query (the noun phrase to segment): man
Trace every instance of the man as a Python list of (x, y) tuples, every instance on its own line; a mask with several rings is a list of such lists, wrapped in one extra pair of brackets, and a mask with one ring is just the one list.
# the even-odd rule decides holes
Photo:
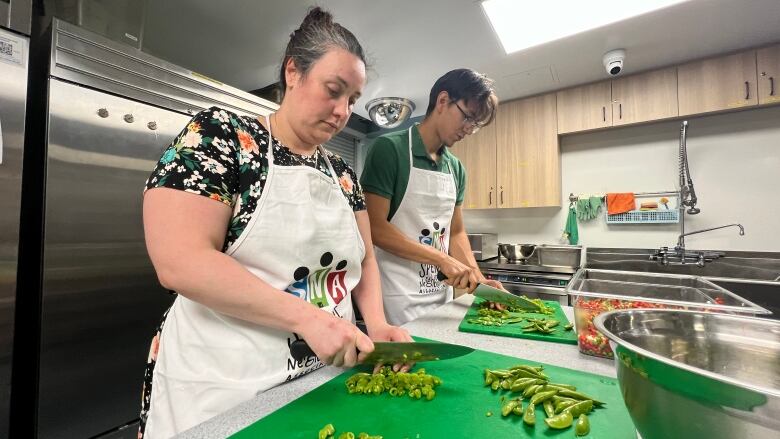
[[(364, 192), (381, 276), (385, 313), (389, 324), (401, 325), (452, 299), (452, 287), (471, 291), (481, 282), (501, 288), (501, 283), (484, 279), (474, 259), (463, 222), (461, 207), (464, 198), (466, 177), (462, 163), (446, 149), (494, 120), (498, 101), (489, 78), (469, 69), (455, 69), (438, 79), (431, 90), (425, 118), (419, 125), (379, 137), (368, 155), (361, 180)], [(438, 277), (440, 271), (446, 279), (442, 282)]]

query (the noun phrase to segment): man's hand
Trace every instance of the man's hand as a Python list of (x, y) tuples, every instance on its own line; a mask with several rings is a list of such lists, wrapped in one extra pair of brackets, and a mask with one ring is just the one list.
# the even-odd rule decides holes
[[(402, 328), (385, 323), (379, 325), (371, 326), (367, 326), (368, 334), (372, 341), (383, 342), (414, 342), (408, 331)], [(409, 363), (403, 364), (399, 363), (392, 366), (395, 372), (401, 371), (406, 373), (413, 367), (414, 363)], [(381, 364), (376, 364), (374, 370), (376, 374), (383, 365)]]
[(476, 273), (474, 269), (466, 265), (454, 258), (446, 254), (442, 254), (442, 260), (439, 264), (439, 268), (446, 277), (444, 283), (458, 289), (465, 289), (470, 292), (474, 290), (479, 282), (477, 275), (478, 269)]

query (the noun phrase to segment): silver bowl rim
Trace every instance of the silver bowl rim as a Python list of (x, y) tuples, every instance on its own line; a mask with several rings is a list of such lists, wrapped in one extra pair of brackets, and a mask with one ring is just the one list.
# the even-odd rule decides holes
[[(780, 397), (780, 389), (760, 386), (732, 378), (670, 359), (637, 346), (622, 339), (604, 327), (604, 320), (615, 314), (644, 314), (649, 312), (667, 314), (679, 313), (705, 315), (718, 319), (746, 321), (751, 321), (763, 325), (780, 325), (771, 319), (706, 312), (691, 310), (657, 309), (628, 309), (626, 310), (614, 310), (603, 313), (595, 317), (593, 321), (597, 329), (610, 340), (638, 354), (672, 366), (728, 384), (748, 389), (776, 397)], [(619, 361), (615, 356), (615, 362)]]

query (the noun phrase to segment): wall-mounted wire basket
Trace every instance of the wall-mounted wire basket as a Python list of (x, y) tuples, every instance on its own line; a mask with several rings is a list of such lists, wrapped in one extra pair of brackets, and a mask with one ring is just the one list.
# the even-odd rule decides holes
[(678, 196), (677, 193), (672, 194), (668, 193), (644, 193), (635, 195), (637, 199), (657, 199), (661, 196), (666, 196), (669, 200), (664, 208), (659, 202), (659, 208), (655, 210), (633, 210), (628, 212), (611, 215), (605, 212), (606, 224), (673, 224), (679, 222)]

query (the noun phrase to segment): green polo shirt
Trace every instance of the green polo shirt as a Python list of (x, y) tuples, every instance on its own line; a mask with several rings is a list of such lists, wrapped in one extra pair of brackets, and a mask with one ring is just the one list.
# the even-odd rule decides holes
[[(390, 208), (388, 216), (388, 220), (392, 219), (400, 204), (406, 191), (410, 173), (408, 143), (408, 130), (402, 130), (380, 136), (374, 142), (367, 156), (360, 181), (364, 192), (376, 194), (390, 200)], [(442, 146), (438, 161), (434, 161), (427, 153), (418, 129), (416, 125), (412, 129), (412, 146), (413, 166), (419, 169), (442, 172), (448, 174), (453, 174), (457, 190), (456, 205), (461, 205), (464, 199), (466, 178), (466, 172), (460, 160), (450, 153), (447, 147)]]

